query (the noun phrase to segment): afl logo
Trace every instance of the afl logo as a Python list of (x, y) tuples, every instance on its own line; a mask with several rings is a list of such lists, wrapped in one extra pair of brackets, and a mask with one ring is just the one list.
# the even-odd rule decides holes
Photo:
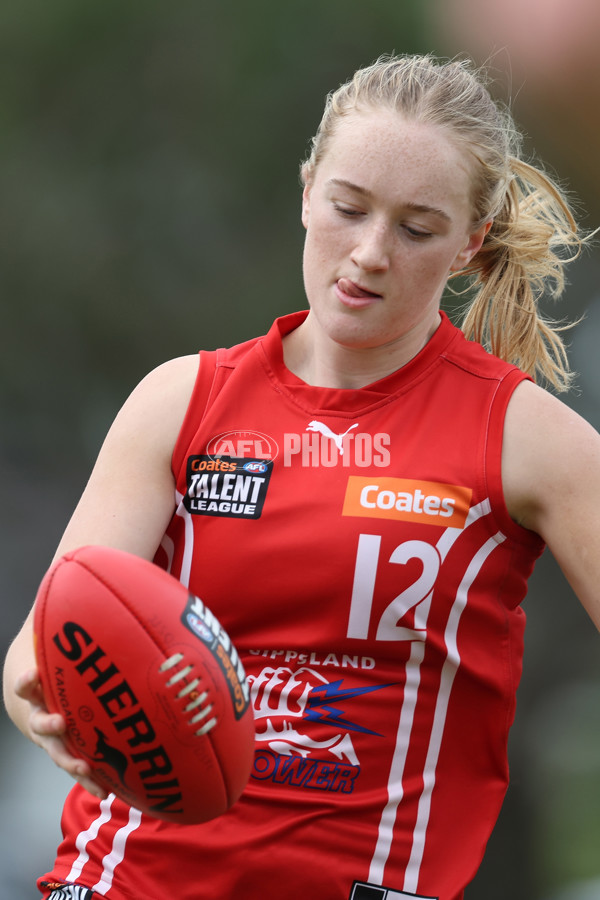
[(187, 622), (191, 630), (207, 644), (211, 644), (215, 641), (215, 636), (211, 630), (196, 614), (189, 612), (186, 617)]
[(252, 473), (256, 473), (261, 474), (267, 471), (268, 467), (267, 463), (252, 461), (251, 462), (245, 463), (242, 468), (246, 471)]
[[(278, 456), (279, 449), (277, 442), (270, 436), (262, 432), (247, 430), (232, 430), (218, 435), (210, 440), (207, 445), (207, 455), (215, 461), (222, 457), (226, 457), (231, 460), (240, 460), (237, 468), (243, 468), (247, 471), (258, 472), (265, 472), (268, 466)], [(265, 466), (265, 468), (249, 469), (251, 465)], [(247, 463), (243, 464), (245, 458)]]

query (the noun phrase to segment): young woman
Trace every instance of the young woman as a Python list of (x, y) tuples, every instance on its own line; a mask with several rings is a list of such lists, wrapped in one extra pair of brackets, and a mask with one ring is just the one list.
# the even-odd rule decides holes
[[(172, 361), (154, 371), (137, 387), (116, 419), (57, 553), (86, 544), (108, 544), (154, 560), (177, 576), (214, 611), (236, 643), (252, 685), (257, 734), (255, 767), (245, 794), (229, 813), (201, 826), (172, 826), (144, 816), (97, 789), (86, 763), (72, 758), (63, 745), (64, 719), (45, 710), (36, 674), (29, 617), (8, 653), (5, 670), (5, 704), (20, 729), (78, 781), (65, 802), (62, 843), (53, 870), (38, 881), (44, 898), (205, 898), (364, 900), (407, 897), (458, 900), (477, 870), (507, 787), (506, 745), (520, 673), (524, 619), (520, 606), (533, 565), (547, 543), (596, 625), (600, 625), (600, 439), (592, 428), (535, 381), (563, 390), (570, 380), (560, 333), (540, 318), (535, 301), (544, 286), (562, 291), (564, 251), (575, 256), (582, 243), (564, 196), (545, 175), (520, 159), (514, 126), (467, 63), (399, 56), (378, 61), (331, 94), (309, 158), (303, 165), (304, 280), (309, 310), (277, 320), (267, 335), (230, 349)], [(461, 333), (439, 309), (449, 277), (471, 275), (475, 294)], [(205, 479), (202, 468), (219, 457), (235, 474), (234, 484), (218, 471)]]

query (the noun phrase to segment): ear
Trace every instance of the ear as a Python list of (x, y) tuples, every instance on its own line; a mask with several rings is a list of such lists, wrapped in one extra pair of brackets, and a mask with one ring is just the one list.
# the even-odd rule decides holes
[(493, 220), (490, 220), (482, 225), (482, 226), (470, 235), (467, 243), (457, 255), (453, 263), (450, 268), (450, 272), (457, 272), (466, 267), (472, 259), (480, 250), (484, 240), (492, 225)]
[(306, 228), (308, 227), (308, 223), (310, 210), (310, 183), (306, 183), (303, 190), (302, 197), (302, 209), (301, 218), (303, 226)]

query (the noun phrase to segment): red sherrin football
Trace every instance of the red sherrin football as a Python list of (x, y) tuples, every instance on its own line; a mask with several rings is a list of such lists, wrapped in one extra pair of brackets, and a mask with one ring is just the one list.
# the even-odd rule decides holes
[(49, 710), (62, 713), (68, 724), (66, 741), (73, 754), (90, 762), (96, 782), (138, 809), (160, 819), (183, 824), (207, 821), (227, 811), (242, 793), (250, 774), (254, 745), (254, 724), (245, 674), (234, 645), (213, 614), (177, 580), (152, 563), (125, 552), (99, 546), (87, 546), (62, 556), (46, 573), (36, 597), (34, 620), (36, 651), (42, 686)]

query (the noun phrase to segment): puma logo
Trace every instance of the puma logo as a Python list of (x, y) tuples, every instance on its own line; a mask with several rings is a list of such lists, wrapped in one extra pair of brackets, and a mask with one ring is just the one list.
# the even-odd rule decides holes
[(343, 434), (336, 434), (325, 424), (317, 420), (313, 420), (309, 424), (306, 429), (308, 431), (318, 432), (334, 441), (335, 444), (341, 456), (344, 454), (343, 439), (351, 430), (358, 427), (358, 423), (351, 425)]
[(117, 748), (113, 747), (107, 742), (106, 737), (101, 730), (95, 727), (95, 730), (98, 738), (93, 759), (97, 761), (106, 763), (115, 770), (121, 782), (126, 786), (125, 777), (125, 773), (128, 763), (127, 757)]

